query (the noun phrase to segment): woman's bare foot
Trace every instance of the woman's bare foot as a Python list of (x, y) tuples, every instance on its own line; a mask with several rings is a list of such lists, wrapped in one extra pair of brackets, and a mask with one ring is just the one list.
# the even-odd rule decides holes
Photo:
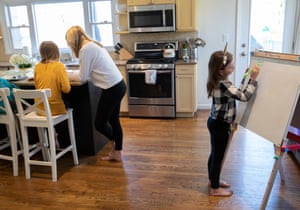
[[(219, 183), (219, 187), (224, 188), (229, 188), (230, 186), (230, 184), (223, 180), (220, 180)], [(211, 186), (211, 182), (209, 180), (208, 186), (209, 184), (209, 188)]]
[(219, 188), (215, 189), (211, 188), (210, 191), (210, 196), (215, 196), (226, 197), (230, 197), (233, 193), (234, 192), (230, 190), (226, 190), (222, 188)]
[(113, 161), (122, 161), (122, 156), (121, 151), (116, 150), (112, 150), (107, 156), (101, 158), (102, 160)]

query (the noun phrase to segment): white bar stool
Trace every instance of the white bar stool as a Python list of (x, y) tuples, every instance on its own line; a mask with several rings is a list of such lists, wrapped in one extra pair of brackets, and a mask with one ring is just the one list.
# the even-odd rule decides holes
[(22, 155), (21, 144), (18, 150), (18, 141), (16, 132), (17, 124), (16, 126), (15, 116), (11, 108), (11, 106), (9, 102), (8, 97), (10, 94), (9, 88), (0, 88), (0, 124), (4, 124), (6, 125), (8, 137), (5, 138), (0, 140), (0, 151), (2, 151), (10, 147), (11, 151), (11, 154), (3, 153), (0, 154), (0, 159), (2, 159), (12, 161), (13, 167), (13, 174), (14, 176), (18, 176), (18, 157), (21, 153)]
[[(50, 166), (52, 171), (52, 179), (55, 183), (57, 180), (57, 160), (69, 151), (72, 151), (74, 164), (77, 165), (79, 164), (77, 153), (75, 137), (73, 124), (73, 120), (72, 109), (67, 109), (67, 114), (53, 115), (51, 113), (50, 106), (47, 98), (51, 95), (51, 89), (29, 90), (14, 89), (14, 94), (17, 106), (19, 119), (24, 151), (24, 155), (25, 171), (26, 179), (30, 179), (31, 175), (30, 170), (30, 165)], [(30, 158), (43, 148), (43, 144), (39, 147), (32, 149), (29, 148), (28, 136), (27, 129), (29, 127), (37, 127), (39, 131), (43, 128), (47, 130), (48, 135), (44, 135), (47, 139), (49, 144), (50, 150), (50, 158), (45, 160), (34, 160)], [(70, 145), (67, 147), (56, 151), (55, 140), (55, 131), (54, 126), (61, 122), (66, 120), (68, 121), (68, 127), (70, 138)], [(44, 110), (40, 109), (37, 105), (43, 104)]]

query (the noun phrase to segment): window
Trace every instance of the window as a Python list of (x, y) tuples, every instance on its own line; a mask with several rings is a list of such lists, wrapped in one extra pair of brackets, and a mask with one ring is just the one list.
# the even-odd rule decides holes
[(7, 11), (8, 15), (7, 23), (10, 36), (12, 41), (12, 45), (14, 49), (19, 50), (27, 49), (31, 48), (30, 29), (30, 27), (28, 19), (28, 15), (26, 6), (11, 6), (13, 7), (8, 7)]
[(84, 21), (83, 6), (82, 2), (69, 2), (65, 3), (58, 3), (36, 4), (33, 5), (33, 9), (35, 17), (36, 33), (37, 39), (39, 43), (46, 40), (51, 40), (55, 42), (60, 48), (66, 48), (68, 47), (65, 40), (65, 34), (67, 29), (74, 25), (78, 25), (85, 28)]
[(55, 0), (41, 1), (43, 0), (19, 0), (18, 5), (14, 5), (8, 0), (4, 0), (5, 13), (6, 25), (9, 30), (8, 39), (9, 43), (5, 45), (7, 53), (23, 52), (35, 55), (37, 55), (39, 45), (42, 41), (49, 40), (53, 41), (64, 51), (69, 49), (67, 46), (65, 39), (65, 33), (67, 29), (73, 25), (79, 25), (84, 28), (89, 35), (94, 39), (100, 42), (106, 47), (112, 47), (114, 42), (118, 41), (114, 31), (114, 20), (112, 10), (113, 0), (70, 0), (62, 2)]
[(285, 8), (285, 0), (252, 0), (251, 28), (250, 27), (253, 45), (253, 47), (259, 49), (263, 49), (269, 51), (273, 51), (282, 52), (282, 44), (284, 28)]
[(91, 15), (90, 20), (92, 27), (92, 33), (94, 38), (105, 46), (112, 46), (113, 42), (112, 36), (106, 36), (106, 34), (113, 34), (112, 23), (111, 0), (103, 0), (101, 1), (95, 1), (91, 2)]
[(300, 1), (296, 0), (252, 0), (251, 13), (251, 50), (253, 51), (256, 49), (270, 51), (293, 54), (293, 53), (300, 54), (300, 41), (299, 37), (300, 31), (300, 26), (299, 22), (300, 18)]

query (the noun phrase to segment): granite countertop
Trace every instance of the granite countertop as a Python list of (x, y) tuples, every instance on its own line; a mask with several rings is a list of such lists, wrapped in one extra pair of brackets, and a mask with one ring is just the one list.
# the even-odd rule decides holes
[(8, 70), (12, 68), (14, 68), (14, 66), (8, 62), (5, 62), (1, 61), (0, 64), (0, 68), (3, 68)]
[(114, 60), (115, 64), (118, 65), (126, 65), (127, 61), (128, 60)]
[(185, 61), (181, 59), (178, 59), (176, 62), (177, 65), (190, 65), (197, 64), (197, 60), (191, 60)]
[[(176, 62), (176, 64), (181, 65), (188, 65), (197, 64), (197, 60), (190, 60), (186, 62), (181, 59), (178, 59)], [(9, 69), (13, 67), (9, 62), (0, 62), (0, 67)], [(79, 67), (79, 63), (75, 63), (75, 62), (73, 63), (69, 63), (65, 64), (65, 65), (67, 69), (70, 68), (77, 68)], [(114, 61), (117, 66), (121, 66), (126, 65), (127, 61), (128, 60), (114, 60)]]

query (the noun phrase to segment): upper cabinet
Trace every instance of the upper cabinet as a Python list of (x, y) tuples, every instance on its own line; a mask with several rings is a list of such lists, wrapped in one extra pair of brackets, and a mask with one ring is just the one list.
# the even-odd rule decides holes
[(197, 26), (196, 22), (197, 18), (196, 11), (197, 5), (196, 5), (198, 1), (192, 0), (176, 0), (176, 31), (195, 31), (197, 30)]
[(115, 6), (115, 15), (116, 15), (118, 19), (117, 28), (117, 33), (119, 34), (128, 33), (128, 24), (127, 7), (127, 1), (125, 0), (118, 0), (116, 5)]
[(131, 6), (132, 5), (142, 5), (157, 4), (175, 4), (175, 0), (127, 0), (127, 5)]

